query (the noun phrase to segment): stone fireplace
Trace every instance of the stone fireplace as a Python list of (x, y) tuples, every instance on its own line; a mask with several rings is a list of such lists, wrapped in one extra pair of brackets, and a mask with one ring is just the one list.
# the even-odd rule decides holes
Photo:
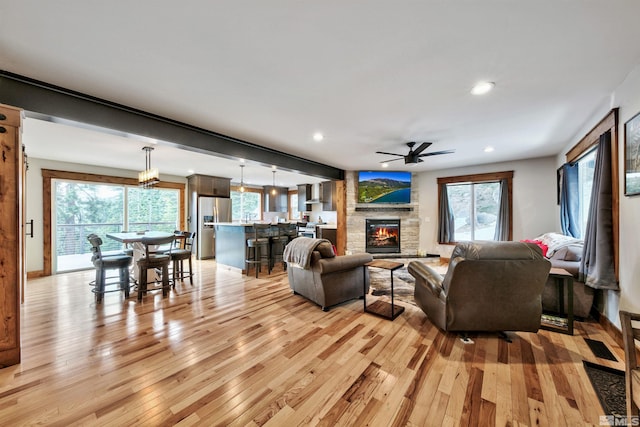
[[(399, 248), (394, 256), (414, 256), (418, 255), (420, 228), (418, 180), (413, 179), (411, 190), (411, 203), (402, 205), (386, 204), (369, 205), (357, 203), (357, 171), (348, 171), (345, 173), (346, 201), (347, 253), (360, 253), (367, 252), (366, 224), (367, 220), (382, 220), (386, 221), (393, 220), (398, 221), (398, 228), (399, 232), (398, 243)], [(385, 252), (391, 255), (395, 252)]]
[(366, 252), (371, 253), (400, 253), (400, 234), (401, 230), (400, 225), (400, 219), (366, 219), (365, 232)]

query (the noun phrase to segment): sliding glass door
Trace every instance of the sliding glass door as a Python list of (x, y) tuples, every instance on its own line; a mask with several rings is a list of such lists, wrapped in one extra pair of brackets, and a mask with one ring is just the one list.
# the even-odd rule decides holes
[(142, 189), (138, 187), (62, 180), (54, 180), (52, 199), (53, 225), (52, 231), (53, 249), (53, 269), (54, 273), (84, 269), (92, 267), (90, 246), (86, 238), (89, 233), (98, 234), (103, 240), (102, 251), (121, 250), (121, 244), (106, 237), (107, 233), (124, 231), (155, 230), (172, 232), (179, 227), (179, 191), (174, 189)]

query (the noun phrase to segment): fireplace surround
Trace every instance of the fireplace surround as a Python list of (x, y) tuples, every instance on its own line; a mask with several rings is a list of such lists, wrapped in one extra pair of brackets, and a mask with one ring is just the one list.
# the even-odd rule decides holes
[[(408, 256), (416, 256), (419, 251), (420, 227), (419, 202), (419, 180), (412, 180), (411, 198), (412, 203), (408, 205), (388, 204), (381, 204), (374, 207), (368, 204), (358, 204), (357, 199), (357, 171), (345, 171), (346, 199), (346, 226), (347, 232), (346, 253), (359, 253), (366, 252), (365, 224), (367, 219), (401, 219), (401, 243), (399, 252), (387, 254), (391, 257)], [(384, 254), (374, 254), (374, 258), (388, 256)]]
[(400, 238), (401, 236), (400, 219), (390, 219), (386, 218), (380, 219), (371, 219), (367, 218), (365, 225), (365, 238), (366, 252), (371, 253), (400, 253)]

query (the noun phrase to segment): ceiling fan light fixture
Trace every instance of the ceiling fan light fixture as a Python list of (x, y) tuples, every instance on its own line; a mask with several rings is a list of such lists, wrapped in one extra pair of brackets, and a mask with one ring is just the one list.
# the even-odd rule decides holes
[(495, 83), (493, 82), (488, 82), (484, 81), (482, 82), (478, 82), (471, 90), (471, 94), (476, 95), (481, 95), (485, 94), (489, 92), (495, 87)]

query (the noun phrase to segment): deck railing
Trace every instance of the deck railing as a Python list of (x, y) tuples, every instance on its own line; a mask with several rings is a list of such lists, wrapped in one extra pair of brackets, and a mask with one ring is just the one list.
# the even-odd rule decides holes
[[(102, 238), (103, 242), (101, 249), (105, 251), (118, 250), (122, 248), (122, 244), (112, 239), (106, 237), (107, 233), (121, 232), (125, 228), (122, 223), (90, 223), (85, 224), (58, 224), (56, 228), (56, 256), (74, 255), (91, 253), (91, 246), (86, 237), (93, 232)], [(129, 223), (129, 231), (139, 231), (148, 230), (172, 232), (177, 228), (175, 222), (146, 222), (144, 223)]]

